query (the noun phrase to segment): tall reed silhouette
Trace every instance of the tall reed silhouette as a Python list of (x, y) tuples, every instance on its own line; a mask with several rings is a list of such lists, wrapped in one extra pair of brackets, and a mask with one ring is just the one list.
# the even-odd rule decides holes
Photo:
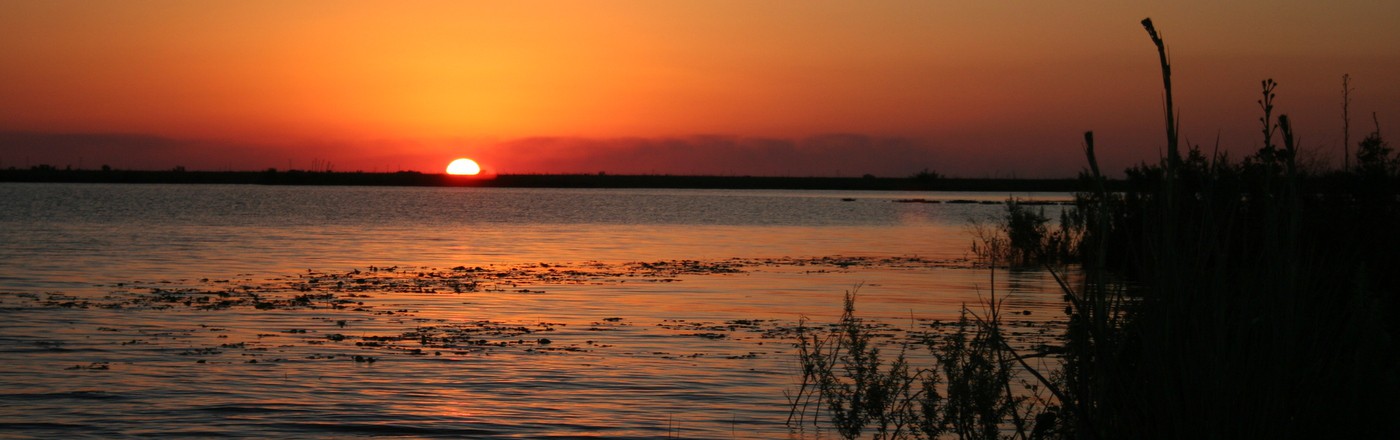
[[(1400, 425), (1393, 417), (1400, 388), (1400, 353), (1394, 344), (1400, 334), (1394, 318), (1400, 311), (1400, 271), (1391, 271), (1400, 243), (1400, 160), (1382, 139), (1379, 127), (1358, 145), (1356, 168), (1307, 177), (1297, 167), (1299, 143), (1291, 117), (1275, 113), (1276, 81), (1261, 81), (1262, 148), (1238, 162), (1193, 148), (1180, 155), (1166, 44), (1149, 18), (1141, 21), (1157, 51), (1162, 68), (1168, 147), (1161, 161), (1128, 168), (1122, 192), (1109, 192), (1098, 163), (1093, 132), (1083, 135), (1087, 169), (1073, 212), (1061, 219), (1060, 228), (1076, 229), (1081, 277), (1070, 277), (1049, 258), (1037, 258), (1061, 285), (1070, 315), (1063, 346), (1048, 353), (1017, 353), (1001, 335), (995, 295), (980, 316), (965, 308), (962, 323), (975, 322), (975, 336), (946, 335), (944, 344), (927, 344), (941, 368), (910, 366), (902, 355), (888, 368), (866, 356), (828, 352), (820, 356), (829, 371), (849, 371), (853, 362), (898, 378), (884, 395), (896, 396), (891, 408), (909, 408), (898, 396), (940, 397), (932, 404), (939, 411), (903, 413), (900, 426), (936, 426), (942, 431), (879, 430), (877, 437), (926, 438), (947, 433), (963, 438), (1398, 438)], [(844, 317), (839, 338), (860, 343), (804, 341), (804, 346), (870, 350), (869, 330)], [(1045, 389), (1050, 396), (1012, 395), (1009, 384), (1014, 376), (995, 369), (1017, 364), (1035, 379), (1026, 390)], [(847, 383), (874, 383), (851, 375), (836, 375), (813, 392), (851, 395)], [(1060, 352), (1058, 371), (1040, 371), (1023, 360)], [(862, 421), (884, 420), (870, 412), (863, 419), (843, 418), (844, 436), (859, 436)], [(984, 239), (986, 249), (1003, 249), (1010, 229)], [(1049, 256), (1043, 241), (1019, 240), (1031, 255)], [(854, 303), (848, 299), (846, 317), (854, 316)], [(967, 349), (982, 354), (966, 359)], [(954, 428), (975, 425), (986, 429)]]

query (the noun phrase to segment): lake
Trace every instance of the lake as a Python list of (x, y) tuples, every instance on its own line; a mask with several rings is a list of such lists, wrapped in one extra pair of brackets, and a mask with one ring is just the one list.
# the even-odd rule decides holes
[[(218, 436), (263, 438), (372, 436), (449, 437), (767, 438), (813, 436), (784, 426), (789, 410), (784, 394), (799, 380), (791, 330), (801, 317), (825, 324), (840, 316), (842, 294), (859, 286), (858, 314), (910, 333), (934, 320), (948, 321), (991, 290), (990, 271), (971, 267), (969, 224), (1001, 215), (1006, 197), (1067, 201), (1067, 194), (722, 190), (319, 187), (228, 185), (0, 184), (0, 428), (2, 437)], [(1057, 319), (1063, 307), (1050, 275), (1037, 271), (996, 272), (996, 293), (1009, 299), (1006, 307), (1031, 320)]]

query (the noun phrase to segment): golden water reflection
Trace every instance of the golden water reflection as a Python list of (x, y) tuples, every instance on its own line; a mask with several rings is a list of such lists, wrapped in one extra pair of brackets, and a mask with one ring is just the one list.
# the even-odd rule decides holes
[[(95, 393), (149, 409), (138, 416), (124, 414), (125, 424), (148, 426), (146, 434), (183, 429), (181, 423), (220, 413), (225, 424), (269, 435), (406, 434), (430, 436), (538, 435), (563, 433), (626, 437), (665, 436), (765, 438), (788, 436), (784, 391), (799, 377), (790, 333), (799, 317), (831, 323), (839, 316), (842, 291), (860, 285), (859, 314), (888, 323), (897, 331), (914, 331), (933, 320), (954, 320), (960, 307), (988, 289), (987, 271), (970, 269), (960, 262), (902, 258), (841, 258), (659, 261), (612, 265), (593, 262), (482, 268), (368, 268), (336, 273), (310, 271), (281, 277), (122, 285), (102, 297), (0, 294), (13, 319), (5, 325), (6, 344), (33, 348), (2, 374), (6, 394), (39, 395), (24, 405), (78, 423), (111, 407), (61, 408), (53, 396)], [(1014, 316), (1028, 310), (1027, 320), (1056, 320), (1059, 305), (1047, 277), (1038, 272), (1012, 272), (999, 275), (998, 286)], [(0, 420), (13, 421), (20, 415), (0, 410)]]
[[(975, 304), (991, 290), (988, 271), (969, 268), (967, 224), (1000, 213), (1005, 194), (970, 195), (809, 191), (551, 190), (455, 188), (298, 188), (209, 185), (0, 185), (0, 312), (0, 429), (41, 437), (124, 437), (138, 435), (293, 437), (399, 436), (460, 438), (564, 435), (653, 438), (665, 436), (767, 438), (790, 436), (784, 393), (799, 377), (791, 336), (799, 318), (818, 324), (837, 320), (844, 291), (859, 287), (858, 312), (902, 338), (956, 318), (963, 304)], [(1063, 307), (1048, 275), (1036, 272), (998, 272), (996, 289), (1028, 345), (1046, 337), (1034, 325), (1060, 321)], [(896, 202), (904, 197), (949, 202), (951, 197), (972, 198), (969, 203)]]

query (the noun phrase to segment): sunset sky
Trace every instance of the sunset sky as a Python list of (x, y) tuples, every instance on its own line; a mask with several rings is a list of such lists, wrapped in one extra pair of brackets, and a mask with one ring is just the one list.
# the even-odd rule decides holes
[(1105, 167), (1113, 170), (1156, 157), (1163, 145), (1160, 71), (1155, 50), (1138, 21), (1151, 16), (1171, 50), (1184, 138), (1211, 151), (1217, 144), (1237, 157), (1260, 147), (1259, 81), (1271, 77), (1279, 83), (1276, 113), (1290, 114), (1311, 156), (1338, 166), (1342, 159), (1341, 75), (1352, 75), (1352, 143), (1374, 129), (1373, 111), (1384, 133), (1400, 133), (1400, 2), (1390, 1), (1025, 1), (524, 1), (360, 2), (346, 1), (0, 1), (0, 167), (56, 166), (158, 169), (256, 170), (270, 168), (440, 172), (455, 157), (470, 157), (497, 173), (554, 173), (905, 176), (926, 168), (956, 176), (1071, 176), (1082, 168), (1081, 133), (1094, 129)]

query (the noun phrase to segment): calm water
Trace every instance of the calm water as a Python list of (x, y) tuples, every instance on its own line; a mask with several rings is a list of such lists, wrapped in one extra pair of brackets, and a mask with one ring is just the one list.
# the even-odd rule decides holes
[[(784, 390), (794, 386), (796, 362), (789, 331), (800, 316), (830, 323), (839, 313), (842, 293), (860, 283), (860, 313), (905, 330), (950, 317), (989, 288), (988, 272), (967, 268), (968, 223), (1000, 214), (999, 204), (895, 203), (901, 199), (1000, 201), (1008, 194), (686, 190), (628, 190), (0, 184), (0, 423), (0, 437), (106, 437), (143, 435), (265, 437), (407, 436), (412, 437), (569, 436), (710, 438), (812, 436), (787, 430)], [(996, 290), (1012, 299), (1007, 307), (1049, 320), (1059, 307), (1052, 280), (1038, 272), (998, 274)]]

